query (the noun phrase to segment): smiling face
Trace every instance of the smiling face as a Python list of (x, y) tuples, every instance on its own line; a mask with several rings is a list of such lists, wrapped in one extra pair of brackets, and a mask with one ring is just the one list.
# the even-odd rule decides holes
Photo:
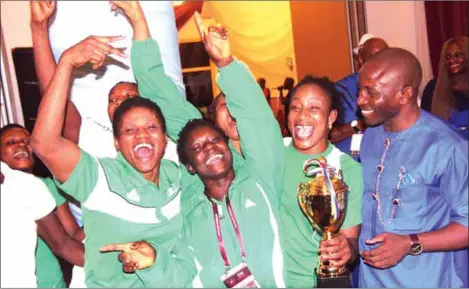
[(327, 147), (327, 142), (329, 129), (337, 118), (337, 110), (331, 110), (331, 99), (322, 88), (314, 84), (305, 84), (298, 88), (291, 100), (289, 108), (288, 119), (288, 127), (292, 135), (294, 147), (301, 152), (311, 154), (317, 154), (323, 152)]
[(399, 75), (394, 71), (390, 71), (379, 66), (379, 64), (374, 63), (369, 65), (365, 65), (359, 74), (359, 96), (357, 102), (367, 125), (371, 126), (375, 126), (391, 120), (397, 116), (401, 109), (400, 98), (401, 100), (400, 94), (403, 87), (399, 87)]
[(226, 103), (226, 98), (223, 96), (219, 96), (216, 101), (215, 108), (215, 124), (227, 135), (230, 140), (239, 141), (239, 136), (236, 124), (236, 120), (232, 117), (228, 110)]
[(7, 130), (2, 134), (0, 142), (1, 142), (1, 155), (0, 153), (1, 160), (13, 169), (27, 172), (31, 172), (32, 168), (34, 164), (34, 158), (32, 150), (29, 144), (30, 142), (30, 135), (28, 131), (23, 128), (15, 127)]
[(186, 166), (189, 172), (193, 174), (196, 173), (202, 179), (216, 180), (227, 176), (230, 171), (233, 171), (233, 166), (232, 155), (225, 137), (213, 128), (205, 125), (201, 125), (192, 130), (188, 135), (187, 141), (184, 149), (188, 158), (189, 163)]
[(455, 43), (452, 43), (447, 46), (447, 48), (445, 56), (446, 61), (446, 65), (448, 72), (450, 75), (454, 75), (459, 74), (465, 72), (465, 71), (467, 67), (467, 61), (468, 61), (467, 57), (461, 48)]
[(118, 132), (115, 138), (115, 145), (117, 150), (121, 152), (124, 157), (134, 168), (145, 176), (150, 176), (159, 170), (159, 165), (164, 153), (167, 141), (167, 136), (164, 132), (161, 120), (157, 116), (151, 109), (143, 107), (134, 107), (124, 113), (118, 128)]
[(118, 84), (113, 87), (109, 94), (108, 103), (108, 114), (112, 123), (114, 116), (116, 110), (126, 99), (135, 97), (139, 97), (138, 89), (136, 84), (132, 83), (123, 82)]

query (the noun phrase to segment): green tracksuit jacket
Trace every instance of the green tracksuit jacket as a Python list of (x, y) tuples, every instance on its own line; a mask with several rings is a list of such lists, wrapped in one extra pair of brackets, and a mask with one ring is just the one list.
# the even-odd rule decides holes
[[(167, 160), (162, 160), (160, 167), (160, 181), (158, 186), (148, 181), (126, 161), (120, 152), (116, 159), (98, 159), (81, 150), (80, 159), (67, 181), (61, 185), (56, 181), (61, 189), (72, 196), (82, 204), (84, 227), (86, 235), (85, 244), (85, 284), (89, 287), (135, 288), (142, 287), (162, 288), (167, 287), (182, 287), (193, 279), (196, 273), (191, 253), (186, 246), (181, 246), (179, 238), (182, 226), (182, 217), (180, 213), (180, 171), (176, 164)], [(156, 248), (157, 254), (156, 260), (152, 267), (129, 274), (123, 272), (122, 265), (118, 259), (119, 252), (100, 253), (100, 247), (107, 244), (131, 242), (141, 240), (147, 240)]]
[[(221, 69), (217, 82), (227, 98), (227, 104), (231, 114), (236, 118), (244, 158), (232, 151), (236, 176), (229, 190), (230, 199), (246, 248), (247, 264), (262, 287), (285, 287), (284, 278), (283, 253), (280, 246), (279, 209), (278, 199), (283, 186), (284, 150), (279, 126), (263, 95), (262, 91), (245, 65), (236, 60), (227, 66)], [(182, 189), (181, 204), (184, 217), (183, 239), (185, 243), (193, 252), (198, 274), (192, 285), (208, 287), (225, 287), (219, 278), (225, 272), (224, 265), (218, 246), (211, 202), (203, 195), (204, 188), (199, 178), (183, 170), (181, 183)], [(181, 128), (191, 119), (202, 117), (197, 109), (181, 97), (171, 79), (165, 75), (157, 43), (151, 39), (143, 41), (134, 41), (131, 54), (132, 66), (139, 85), (140, 94), (154, 101), (160, 106), (165, 117), (169, 136), (176, 141)], [(225, 202), (216, 202), (219, 206), (220, 213), (224, 216), (220, 220), (224, 243), (231, 265), (235, 266), (242, 262), (236, 235), (227, 213)]]
[[(57, 258), (51, 250), (49, 246), (41, 239), (43, 238), (38, 238), (36, 253), (36, 270), (37, 282), (38, 288), (65, 288), (66, 286), (65, 282), (63, 278), (63, 273), (61, 267)], [(53, 180), (49, 178), (40, 178), (45, 183), (56, 202), (57, 207), (61, 206), (66, 200), (59, 192)]]

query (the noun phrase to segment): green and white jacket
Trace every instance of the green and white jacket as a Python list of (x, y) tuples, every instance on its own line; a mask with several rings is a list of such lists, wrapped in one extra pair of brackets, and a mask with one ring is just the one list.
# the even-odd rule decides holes
[[(236, 118), (243, 154), (243, 158), (232, 149), (236, 177), (229, 189), (230, 200), (239, 225), (246, 249), (247, 263), (253, 274), (262, 287), (285, 287), (283, 254), (280, 246), (279, 217), (279, 197), (283, 186), (284, 150), (280, 128), (260, 88), (248, 69), (243, 63), (236, 60), (227, 66), (221, 69), (217, 81), (221, 89), (225, 93), (230, 113)], [(224, 264), (218, 246), (211, 203), (204, 194), (204, 186), (198, 177), (190, 175), (184, 168), (182, 172), (181, 185), (182, 189), (181, 204), (184, 217), (183, 236), (184, 243), (192, 250), (198, 273), (192, 285), (198, 287), (225, 287), (219, 277), (225, 273)], [(152, 100), (160, 106), (165, 117), (169, 136), (174, 140), (178, 139), (179, 132), (190, 119), (201, 118), (199, 111), (181, 96), (171, 79), (165, 75), (157, 43), (151, 39), (143, 41), (134, 41), (131, 55), (132, 65), (138, 82), (141, 95)], [(213, 200), (218, 204), (220, 213), (224, 217), (220, 220), (225, 247), (232, 267), (242, 262), (237, 238), (226, 209), (226, 203)]]
[[(123, 156), (119, 153), (116, 159), (97, 159), (82, 150), (79, 162), (67, 181), (61, 185), (56, 181), (61, 189), (76, 199), (82, 204), (84, 227), (86, 235), (85, 246), (85, 284), (89, 287), (123, 287), (127, 288), (142, 287), (179, 287), (183, 286), (192, 280), (196, 272), (192, 264), (191, 252), (181, 242), (179, 237), (182, 225), (182, 217), (180, 213), (180, 174), (179, 167), (173, 162), (166, 160), (162, 160), (160, 168), (160, 176), (159, 187), (148, 181), (127, 162)], [(119, 252), (101, 253), (99, 248), (107, 244), (138, 241), (147, 240), (156, 248), (157, 258), (153, 266), (133, 274), (123, 273), (122, 265), (118, 260)], [(145, 277), (151, 274), (151, 278)]]

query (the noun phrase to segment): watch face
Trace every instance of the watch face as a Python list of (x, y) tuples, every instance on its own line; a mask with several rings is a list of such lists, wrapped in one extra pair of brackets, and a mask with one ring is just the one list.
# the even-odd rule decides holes
[(414, 243), (416, 244), (412, 244), (410, 250), (411, 255), (418, 255), (422, 252), (423, 248), (420, 243)]
[(356, 127), (358, 123), (358, 121), (357, 120), (353, 120), (350, 124), (351, 124), (351, 127)]

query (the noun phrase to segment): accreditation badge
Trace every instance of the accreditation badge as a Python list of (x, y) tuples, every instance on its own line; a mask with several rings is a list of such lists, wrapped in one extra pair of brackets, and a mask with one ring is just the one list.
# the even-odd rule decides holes
[(261, 288), (259, 284), (254, 277), (251, 272), (246, 263), (242, 263), (237, 266), (228, 270), (228, 271), (219, 278), (225, 284), (226, 288)]

